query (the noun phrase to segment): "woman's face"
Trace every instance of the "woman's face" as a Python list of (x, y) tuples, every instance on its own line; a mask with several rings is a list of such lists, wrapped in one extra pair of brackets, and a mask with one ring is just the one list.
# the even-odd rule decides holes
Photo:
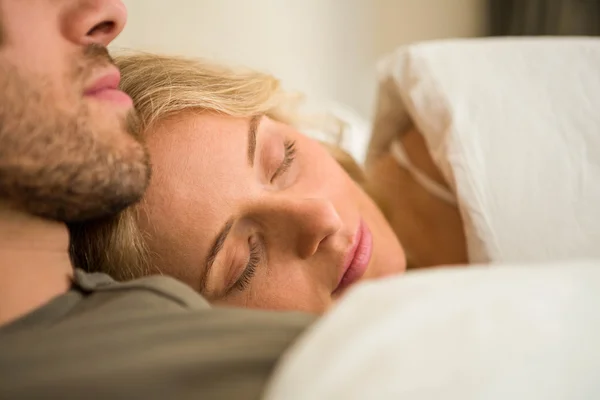
[(204, 113), (185, 112), (165, 120), (148, 134), (147, 141), (153, 166), (153, 176), (140, 213), (140, 226), (149, 235), (149, 246), (162, 272), (179, 278), (200, 292), (212, 303), (257, 308), (299, 310), (318, 313), (326, 309), (357, 281), (401, 272), (406, 268), (403, 251), (390, 227), (374, 203), (348, 175), (319, 143), (301, 134), (291, 127), (264, 117), (250, 120)]

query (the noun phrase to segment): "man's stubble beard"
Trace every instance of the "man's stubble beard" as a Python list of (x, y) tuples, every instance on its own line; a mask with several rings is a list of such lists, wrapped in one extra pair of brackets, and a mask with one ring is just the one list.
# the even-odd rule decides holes
[[(72, 111), (59, 108), (52, 96), (54, 83), (38, 78), (22, 77), (15, 68), (3, 62), (0, 66), (0, 199), (26, 212), (46, 218), (67, 222), (75, 222), (98, 218), (115, 213), (140, 199), (148, 185), (150, 174), (148, 155), (144, 147), (137, 139), (137, 116), (131, 112), (119, 122), (105, 123), (93, 120), (90, 106), (81, 98)], [(90, 71), (92, 63), (106, 65), (107, 52), (105, 57), (100, 51), (84, 60), (90, 67), (84, 69), (82, 61), (70, 75), (81, 87), (85, 78), (84, 71)]]

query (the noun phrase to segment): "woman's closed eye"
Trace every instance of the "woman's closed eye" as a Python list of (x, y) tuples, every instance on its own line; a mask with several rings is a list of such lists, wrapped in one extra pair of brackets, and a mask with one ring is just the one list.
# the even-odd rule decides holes
[(271, 178), (270, 182), (273, 183), (277, 178), (285, 173), (292, 165), (295, 159), (296, 153), (296, 146), (295, 148), (296, 142), (293, 140), (286, 140), (284, 143), (284, 157), (281, 163)]
[(240, 276), (234, 284), (228, 289), (227, 294), (231, 294), (234, 290), (240, 291), (244, 291), (250, 284), (252, 279), (256, 273), (257, 268), (261, 260), (261, 247), (258, 239), (254, 237), (250, 237), (248, 241), (249, 251), (249, 255), (248, 260), (246, 266), (242, 272)]
[[(240, 292), (245, 290), (250, 284), (252, 279), (255, 275), (258, 267), (262, 260), (263, 250), (260, 239), (255, 236), (251, 236), (248, 241), (249, 255), (246, 265), (239, 277), (226, 291), (226, 295), (230, 295), (237, 291)], [(285, 174), (294, 163), (296, 154), (296, 141), (287, 139), (283, 143), (284, 150), (283, 154), (283, 158), (270, 179), (270, 183), (274, 183), (274, 181)]]

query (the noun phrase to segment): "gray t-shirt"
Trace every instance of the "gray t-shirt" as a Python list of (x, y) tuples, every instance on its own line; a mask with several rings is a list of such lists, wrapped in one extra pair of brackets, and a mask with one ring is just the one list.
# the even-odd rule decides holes
[(152, 277), (119, 284), (105, 274), (88, 274), (76, 269), (73, 289), (31, 313), (7, 325), (0, 327), (0, 399), (32, 398), (81, 399), (86, 398), (135, 399), (258, 399), (269, 376), (282, 354), (315, 318), (304, 314), (213, 308), (193, 290), (175, 280), (164, 277)]

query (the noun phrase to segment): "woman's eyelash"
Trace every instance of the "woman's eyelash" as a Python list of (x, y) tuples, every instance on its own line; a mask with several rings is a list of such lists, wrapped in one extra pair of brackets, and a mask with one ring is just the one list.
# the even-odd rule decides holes
[(242, 291), (247, 288), (251, 280), (254, 276), (257, 268), (260, 261), (260, 246), (257, 240), (249, 240), (249, 259), (247, 265), (242, 274), (232, 288)]
[(281, 164), (275, 172), (271, 179), (271, 183), (279, 176), (286, 172), (293, 163), (295, 159), (296, 153), (296, 142), (292, 140), (286, 140), (284, 144), (284, 152), (285, 150), (284, 158)]
[(285, 155), (284, 160), (282, 164), (285, 168), (289, 167), (294, 160), (295, 159), (296, 151), (296, 146), (295, 148), (296, 142), (294, 141), (289, 140), (285, 142)]

